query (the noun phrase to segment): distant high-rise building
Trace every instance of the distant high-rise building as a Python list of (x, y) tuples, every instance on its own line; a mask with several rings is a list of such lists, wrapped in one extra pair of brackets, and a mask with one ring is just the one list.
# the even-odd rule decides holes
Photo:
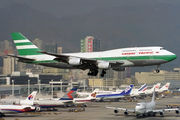
[(11, 57), (5, 57), (3, 61), (4, 65), (3, 63), (3, 74), (5, 75), (12, 74), (13, 71), (14, 73), (15, 67), (15, 58)]
[(7, 53), (11, 54), (13, 53), (13, 51), (12, 42), (7, 41), (9, 40), (5, 40), (2, 42), (0, 42), (0, 52), (5, 54), (9, 54)]
[(98, 39), (96, 39), (92, 36), (88, 36), (84, 39), (81, 39), (81, 44), (80, 42), (81, 46), (81, 52), (95, 52), (100, 51), (100, 40)]
[(85, 39), (81, 39), (81, 44), (80, 42), (81, 46), (80, 44), (81, 48), (81, 52), (86, 52), (86, 51), (85, 47), (86, 49), (85, 44)]
[(45, 43), (44, 46), (44, 50), (48, 52), (58, 53), (57, 52), (57, 44), (55, 43)]
[(43, 48), (43, 41), (38, 38), (35, 39), (31, 42), (36, 45), (38, 48), (42, 50)]
[(57, 52), (58, 54), (62, 54), (62, 47), (57, 47)]

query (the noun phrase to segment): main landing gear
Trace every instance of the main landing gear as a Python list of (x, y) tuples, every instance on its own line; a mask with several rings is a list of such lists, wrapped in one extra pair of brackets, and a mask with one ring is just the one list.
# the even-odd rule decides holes
[(100, 71), (97, 70), (91, 70), (86, 74), (89, 76), (97, 76), (98, 72)]
[(104, 77), (105, 73), (106, 75), (106, 70), (103, 69), (101, 75), (99, 76)]
[[(99, 71), (95, 69), (91, 69), (87, 74), (89, 76), (97, 76), (97, 75)], [(100, 76), (103, 77), (104, 77), (105, 73), (106, 75), (106, 71), (107, 70), (103, 69)]]
[(158, 65), (156, 71), (156, 73), (159, 73), (161, 71), (159, 69), (160, 65)]

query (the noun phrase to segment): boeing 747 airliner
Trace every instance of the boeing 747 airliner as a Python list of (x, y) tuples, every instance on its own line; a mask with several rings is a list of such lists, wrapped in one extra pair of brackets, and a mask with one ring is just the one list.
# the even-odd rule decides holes
[(20, 59), (17, 61), (21, 62), (34, 64), (46, 66), (51, 67), (66, 69), (80, 69), (84, 70), (89, 69), (88, 75), (92, 76), (96, 76), (100, 70), (98, 69), (102, 69), (101, 76), (102, 77), (106, 74), (106, 70), (111, 69), (115, 70), (116, 71), (124, 71), (126, 67), (147, 66), (157, 65), (157, 69), (156, 71), (158, 74), (159, 70), (159, 66), (162, 64), (167, 63), (175, 59), (176, 59), (177, 56), (173, 53), (167, 50), (162, 47), (157, 46), (147, 47), (136, 47), (126, 48), (116, 49), (99, 52), (74, 53), (62, 54), (52, 53), (47, 51), (42, 51), (19, 32), (15, 33), (11, 33), (13, 39), (17, 49), (19, 53), (19, 55), (10, 55), (9, 53), (9, 56), (14, 57)]

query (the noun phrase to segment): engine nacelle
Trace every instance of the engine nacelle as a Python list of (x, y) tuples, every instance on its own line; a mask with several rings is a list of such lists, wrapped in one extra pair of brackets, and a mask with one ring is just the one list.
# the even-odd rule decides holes
[(124, 115), (128, 115), (128, 112), (126, 111), (125, 110)]
[(176, 110), (175, 113), (178, 114), (179, 114), (179, 110)]
[(162, 116), (164, 115), (164, 112), (162, 112), (158, 113)]
[(33, 101), (21, 100), (19, 102), (20, 105), (33, 105), (34, 104)]
[(114, 111), (114, 113), (118, 113), (119, 112), (116, 108)]
[(125, 71), (125, 68), (113, 68), (113, 70), (118, 71)]
[(109, 62), (99, 62), (97, 66), (99, 67), (97, 68), (104, 69), (108, 69), (110, 66)]
[(69, 64), (74, 65), (80, 65), (81, 63), (81, 59), (79, 58), (70, 58), (68, 62)]

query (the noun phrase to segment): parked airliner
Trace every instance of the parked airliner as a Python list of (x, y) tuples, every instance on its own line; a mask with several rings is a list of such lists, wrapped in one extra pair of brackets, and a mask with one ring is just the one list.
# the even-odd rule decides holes
[(135, 113), (137, 117), (137, 118), (141, 116), (155, 116), (158, 112), (162, 117), (164, 114), (164, 112), (169, 111), (169, 112), (171, 111), (175, 111), (176, 114), (179, 114), (179, 110), (178, 108), (164, 109), (155, 109), (156, 104), (154, 100), (155, 100), (155, 90), (154, 90), (151, 102), (145, 102), (137, 103), (137, 106), (136, 104), (135, 109), (122, 108), (114, 107), (107, 107), (107, 106), (106, 104), (106, 108), (109, 108), (114, 109), (114, 113), (118, 113), (119, 110), (121, 110), (125, 111), (124, 114), (127, 115), (129, 114), (129, 112)]

